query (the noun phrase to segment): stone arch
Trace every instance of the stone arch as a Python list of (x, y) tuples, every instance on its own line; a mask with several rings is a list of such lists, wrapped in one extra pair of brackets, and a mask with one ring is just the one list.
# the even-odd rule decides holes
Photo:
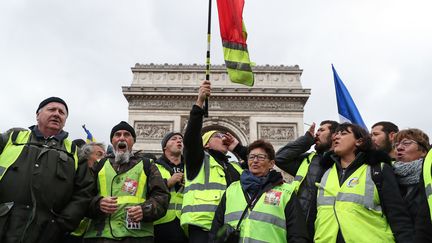
[(203, 124), (202, 133), (204, 133), (211, 130), (216, 130), (224, 132), (228, 132), (232, 134), (233, 136), (237, 138), (242, 145), (247, 146), (249, 143), (249, 136), (236, 124), (230, 121), (223, 118), (217, 117), (213, 118), (211, 118), (204, 121)]

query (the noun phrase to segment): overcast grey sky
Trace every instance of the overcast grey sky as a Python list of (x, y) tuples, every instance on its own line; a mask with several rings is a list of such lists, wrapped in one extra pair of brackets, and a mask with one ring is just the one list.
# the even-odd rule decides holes
[[(108, 142), (110, 129), (121, 120), (128, 120), (127, 103), (121, 91), (121, 86), (129, 86), (132, 81), (131, 67), (137, 63), (204, 64), (205, 59), (208, 0), (203, 0), (123, 0), (0, 0), (0, 98), (2, 106), (0, 118), (0, 132), (12, 127), (26, 127), (35, 123), (35, 111), (40, 101), (49, 96), (60, 96), (68, 103), (70, 114), (65, 129), (70, 132), (72, 138), (86, 137), (80, 125), (86, 124), (98, 141)], [(312, 94), (305, 107), (304, 120), (308, 123), (325, 119), (338, 119), (331, 65), (333, 63), (356, 103), (367, 126), (382, 120), (394, 121), (401, 128), (417, 127), (432, 135), (428, 103), (431, 90), (432, 64), (432, 0), (365, 0), (357, 1), (335, 0), (304, 0), (300, 1), (280, 0), (246, 0), (243, 17), (249, 34), (248, 43), (251, 60), (258, 65), (299, 65), (303, 70), (302, 81), (303, 87), (312, 89)], [(213, 1), (212, 48), (212, 64), (223, 64), (222, 51), (215, 0)]]

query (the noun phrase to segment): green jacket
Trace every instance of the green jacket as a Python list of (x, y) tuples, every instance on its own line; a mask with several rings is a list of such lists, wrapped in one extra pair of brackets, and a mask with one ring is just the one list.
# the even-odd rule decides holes
[[(91, 199), (94, 182), (88, 171), (86, 161), (77, 162), (76, 149), (67, 138), (68, 133), (62, 131), (58, 135), (45, 139), (35, 125), (30, 130), (10, 132), (0, 136), (0, 167), (4, 164), (0, 185), (0, 242), (56, 242), (65, 232), (72, 231), (76, 228), (86, 212)], [(14, 144), (12, 138), (14, 133), (19, 133)]]

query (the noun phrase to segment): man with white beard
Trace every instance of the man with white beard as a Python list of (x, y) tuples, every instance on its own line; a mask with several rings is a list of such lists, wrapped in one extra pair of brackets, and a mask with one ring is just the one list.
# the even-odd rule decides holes
[(154, 242), (153, 227), (153, 222), (165, 215), (168, 206), (170, 195), (167, 187), (158, 169), (150, 160), (133, 153), (132, 148), (136, 140), (136, 134), (134, 129), (126, 122), (123, 121), (113, 127), (110, 136), (111, 142), (113, 146), (113, 156), (108, 156), (97, 163), (93, 168), (96, 177), (98, 188), (98, 196), (94, 198), (90, 206), (90, 216), (92, 219), (91, 223), (84, 237), (84, 242), (104, 243), (119, 242)]

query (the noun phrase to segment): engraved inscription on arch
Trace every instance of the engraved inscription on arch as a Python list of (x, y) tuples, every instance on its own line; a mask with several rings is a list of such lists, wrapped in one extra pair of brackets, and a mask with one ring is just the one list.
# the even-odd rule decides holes
[(268, 140), (270, 142), (278, 144), (285, 143), (291, 141), (293, 141), (297, 136), (297, 124), (295, 123), (257, 123), (258, 137), (262, 139)]
[(173, 129), (174, 122), (172, 121), (135, 121), (135, 129), (138, 141), (158, 140), (158, 141), (162, 140), (162, 139), (166, 133), (171, 132)]

